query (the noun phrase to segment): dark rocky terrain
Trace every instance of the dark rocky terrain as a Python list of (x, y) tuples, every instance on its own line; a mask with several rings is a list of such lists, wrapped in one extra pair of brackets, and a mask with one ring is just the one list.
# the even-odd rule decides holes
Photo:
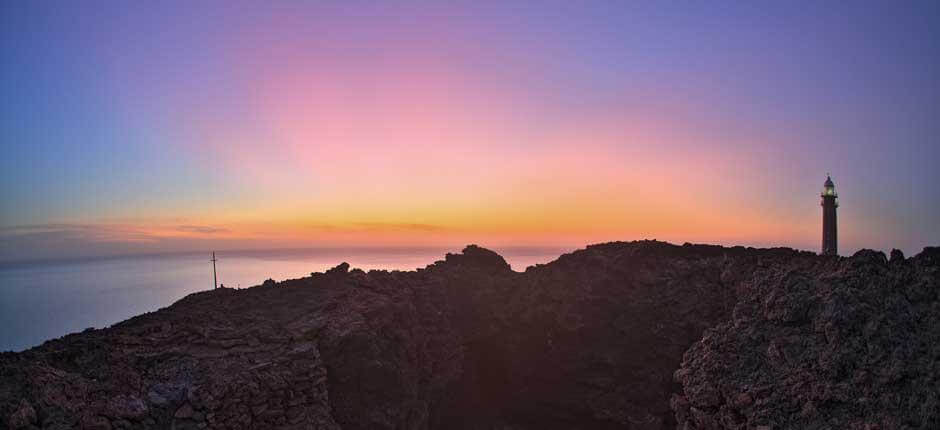
[(518, 273), (496, 253), (473, 246), (419, 271), (397, 272), (350, 270), (347, 264), (313, 276), (239, 290), (223, 289), (193, 294), (168, 307), (103, 329), (68, 335), (22, 353), (0, 353), (0, 428), (306, 428), (339, 429), (483, 429), (940, 428), (940, 298), (940, 249), (929, 248), (914, 258), (863, 251), (850, 258), (826, 257), (785, 249), (729, 248), (644, 241), (595, 245)]
[(848, 429), (892, 429), (911, 428), (940, 429), (940, 271), (940, 249), (934, 247), (907, 261), (896, 251), (889, 262), (883, 253), (864, 250), (847, 259), (813, 259), (758, 273), (741, 290), (731, 318), (709, 330), (689, 350), (675, 378), (684, 385), (684, 393), (672, 399), (678, 418), (687, 429), (741, 428)]

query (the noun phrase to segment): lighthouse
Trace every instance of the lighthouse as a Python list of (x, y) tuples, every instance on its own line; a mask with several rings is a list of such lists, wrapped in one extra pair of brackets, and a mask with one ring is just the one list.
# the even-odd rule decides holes
[(838, 206), (838, 196), (835, 190), (835, 185), (828, 174), (821, 195), (821, 205), (823, 208), (823, 220), (822, 243), (821, 255), (838, 255), (837, 238), (837, 221), (836, 210)]

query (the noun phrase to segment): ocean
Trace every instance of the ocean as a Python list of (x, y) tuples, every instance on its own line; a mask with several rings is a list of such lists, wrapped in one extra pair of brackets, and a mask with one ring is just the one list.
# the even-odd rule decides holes
[[(70, 261), (5, 264), (0, 267), (0, 351), (20, 351), (40, 344), (45, 341), (92, 327), (103, 328), (136, 315), (166, 307), (191, 293), (213, 288), (213, 276), (209, 252), (102, 258)], [(308, 276), (312, 272), (321, 272), (345, 261), (353, 267), (362, 269), (413, 270), (443, 259), (446, 252), (460, 252), (456, 249), (412, 248), (360, 248), (356, 249), (321, 249), (217, 252), (218, 282), (228, 287), (245, 288), (261, 284), (266, 279), (283, 280)], [(527, 266), (551, 261), (572, 249), (519, 247), (496, 249), (516, 271), (523, 271)]]

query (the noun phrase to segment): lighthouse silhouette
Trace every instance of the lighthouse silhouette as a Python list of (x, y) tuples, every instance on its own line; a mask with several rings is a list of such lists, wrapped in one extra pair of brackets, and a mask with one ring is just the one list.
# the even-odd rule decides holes
[(823, 208), (823, 221), (822, 244), (821, 255), (838, 255), (837, 238), (837, 220), (836, 209), (838, 206), (838, 196), (835, 190), (835, 185), (828, 174), (825, 182), (821, 196), (822, 200), (821, 205)]

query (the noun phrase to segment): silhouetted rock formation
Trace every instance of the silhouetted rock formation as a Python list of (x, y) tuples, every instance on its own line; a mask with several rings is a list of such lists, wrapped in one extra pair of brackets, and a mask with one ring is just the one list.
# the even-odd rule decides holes
[(345, 263), (322, 274), (245, 289), (222, 289), (193, 294), (168, 307), (107, 328), (66, 336), (25, 352), (0, 354), (0, 422), (12, 428), (123, 428), (524, 429), (569, 429), (751, 428), (759, 425), (837, 427), (874, 423), (886, 426), (937, 426), (937, 398), (929, 382), (938, 379), (938, 252), (930, 249), (911, 259), (864, 251), (850, 258), (822, 257), (786, 249), (752, 249), (644, 241), (595, 245), (517, 273), (498, 254), (474, 245), (416, 272), (350, 270)]

